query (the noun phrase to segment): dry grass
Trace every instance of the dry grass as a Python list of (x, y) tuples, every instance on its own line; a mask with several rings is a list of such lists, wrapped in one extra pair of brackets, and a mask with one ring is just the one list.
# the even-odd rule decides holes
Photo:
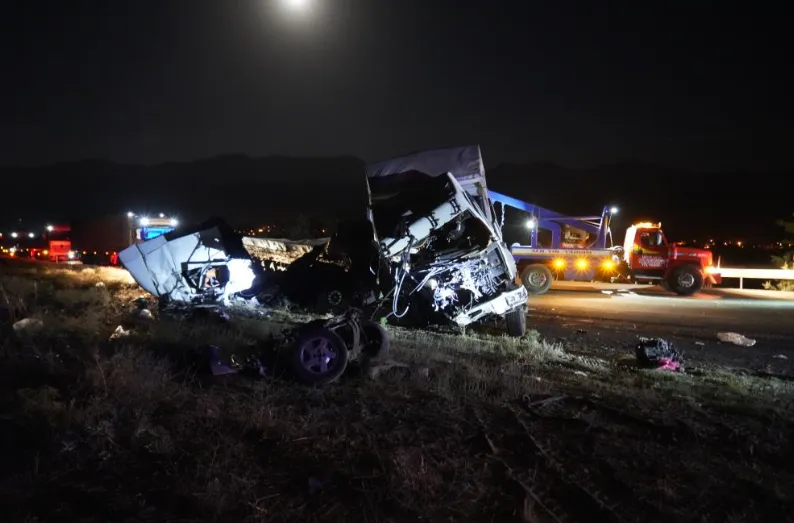
[[(458, 337), (438, 332), (393, 329), (393, 358), (407, 364), (372, 380), (354, 375), (326, 389), (310, 389), (281, 378), (209, 380), (191, 363), (198, 347), (215, 343), (234, 355), (251, 352), (298, 319), (283, 312), (268, 319), (236, 317), (230, 322), (168, 320), (130, 321), (129, 303), (141, 294), (121, 271), (20, 268), (0, 265), (2, 385), (0, 511), (10, 521), (267, 521), (699, 521), (784, 521), (794, 515), (791, 383), (709, 369), (693, 376), (640, 371), (597, 355), (572, 355), (532, 333), (521, 341), (480, 332)], [(44, 328), (29, 334), (12, 334), (10, 322), (23, 317), (41, 318)], [(134, 334), (111, 343), (107, 338), (122, 321)]]

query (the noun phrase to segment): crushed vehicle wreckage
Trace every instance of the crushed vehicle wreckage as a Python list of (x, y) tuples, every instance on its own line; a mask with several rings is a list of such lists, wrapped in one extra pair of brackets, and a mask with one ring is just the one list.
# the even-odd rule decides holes
[[(268, 307), (287, 302), (315, 310), (340, 314), (353, 307), (367, 312), (361, 317), (382, 318), (414, 325), (451, 324), (463, 327), (482, 320), (503, 318), (508, 334), (515, 336), (525, 335), (528, 291), (516, 283), (516, 265), (505, 242), (489, 196), (479, 145), (421, 152), (367, 166), (366, 176), (368, 199), (365, 218), (339, 224), (337, 232), (329, 239), (295, 241), (241, 237), (221, 220), (213, 219), (190, 229), (181, 228), (120, 251), (119, 260), (141, 286), (159, 299), (161, 308), (215, 307), (236, 302)], [(325, 347), (339, 346), (339, 337), (325, 325)], [(353, 332), (373, 330), (370, 319), (367, 328), (356, 318)], [(328, 373), (328, 355), (322, 371)]]
[(527, 290), (515, 283), (517, 269), (509, 249), (505, 243), (488, 194), (483, 163), (479, 146), (468, 146), (421, 152), (367, 166), (368, 202), (368, 219), (373, 228), (374, 240), (381, 264), (392, 281), (380, 287), (393, 287), (385, 293), (392, 298), (392, 315), (399, 318), (413, 311), (421, 316), (440, 315), (461, 327), (487, 318), (504, 317), (509, 335), (522, 336), (526, 330)]
[(340, 313), (350, 306), (368, 308), (394, 319), (419, 323), (448, 322), (462, 327), (487, 318), (504, 317), (508, 333), (517, 337), (525, 334), (527, 291), (516, 283), (516, 265), (505, 243), (489, 197), (479, 146), (468, 146), (417, 153), (367, 166), (366, 177), (368, 198), (366, 218), (341, 224), (333, 238), (297, 241), (239, 237), (222, 220), (212, 220), (188, 230), (179, 229), (121, 251), (120, 260), (142, 287), (166, 303), (192, 306), (224, 304), (237, 297), (247, 300), (257, 297), (267, 306), (278, 296), (311, 309)]

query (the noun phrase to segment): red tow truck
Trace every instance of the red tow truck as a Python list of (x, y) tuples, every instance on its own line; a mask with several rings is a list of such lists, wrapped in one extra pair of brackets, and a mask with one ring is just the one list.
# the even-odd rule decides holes
[[(661, 223), (637, 223), (627, 229), (622, 246), (613, 246), (610, 225), (617, 208), (605, 206), (600, 216), (572, 217), (490, 190), (491, 201), (528, 213), (527, 227), (530, 231), (528, 244), (514, 244), (510, 247), (522, 282), (530, 294), (542, 294), (548, 291), (553, 280), (588, 281), (658, 283), (664, 288), (683, 296), (695, 294), (705, 286), (722, 283), (719, 269), (714, 267), (712, 251), (677, 246), (668, 241), (661, 228)], [(545, 242), (540, 237), (548, 238)]]
[(629, 279), (638, 282), (655, 282), (677, 294), (688, 296), (696, 293), (704, 287), (722, 283), (722, 279), (718, 268), (713, 265), (713, 253), (709, 250), (678, 246), (669, 242), (664, 234), (660, 223), (643, 222), (633, 225), (627, 229), (623, 250), (623, 262), (628, 271)]

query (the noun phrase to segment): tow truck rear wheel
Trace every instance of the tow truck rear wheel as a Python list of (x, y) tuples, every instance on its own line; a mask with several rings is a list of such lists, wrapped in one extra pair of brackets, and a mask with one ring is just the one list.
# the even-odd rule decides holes
[(509, 312), (505, 316), (506, 330), (509, 335), (513, 337), (522, 337), (526, 333), (527, 315), (527, 311), (525, 305)]
[(667, 282), (671, 290), (677, 294), (683, 296), (690, 296), (703, 289), (704, 279), (702, 274), (698, 268), (690, 265), (684, 265), (673, 270), (668, 278)]
[(553, 276), (549, 268), (541, 264), (534, 264), (526, 267), (522, 272), (521, 279), (524, 286), (530, 294), (542, 294), (548, 291), (553, 281)]

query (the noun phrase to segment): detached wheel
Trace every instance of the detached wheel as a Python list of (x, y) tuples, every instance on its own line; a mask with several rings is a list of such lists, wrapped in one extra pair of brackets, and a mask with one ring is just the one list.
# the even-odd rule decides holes
[(348, 363), (348, 349), (341, 337), (334, 332), (317, 324), (307, 328), (299, 334), (292, 348), (291, 359), (291, 368), (299, 380), (308, 385), (325, 385), (338, 379), (344, 372)]
[(533, 264), (525, 268), (522, 273), (521, 279), (524, 286), (530, 294), (542, 294), (548, 291), (553, 281), (553, 276), (549, 268), (541, 264)]
[(704, 282), (703, 275), (697, 267), (688, 265), (684, 265), (673, 270), (668, 278), (667, 283), (672, 291), (681, 296), (690, 296), (696, 293), (702, 289)]
[(515, 337), (521, 337), (526, 333), (527, 319), (526, 320), (527, 312), (524, 307), (520, 307), (510, 312), (505, 315), (506, 330), (509, 335)]

